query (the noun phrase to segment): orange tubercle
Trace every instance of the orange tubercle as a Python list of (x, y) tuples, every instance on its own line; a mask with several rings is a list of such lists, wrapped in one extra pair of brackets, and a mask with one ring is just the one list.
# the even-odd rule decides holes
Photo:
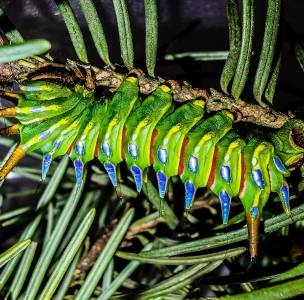
[(14, 124), (14, 125), (4, 128), (0, 129), (0, 136), (7, 136), (12, 135), (19, 134), (19, 124)]
[(0, 110), (0, 117), (15, 117), (17, 113), (18, 109), (18, 107), (13, 107), (11, 108), (7, 108)]
[(26, 154), (27, 150), (27, 147), (22, 146), (24, 145), (19, 145), (14, 151), (4, 165), (0, 171), (0, 180), (4, 180), (6, 177), (19, 162)]

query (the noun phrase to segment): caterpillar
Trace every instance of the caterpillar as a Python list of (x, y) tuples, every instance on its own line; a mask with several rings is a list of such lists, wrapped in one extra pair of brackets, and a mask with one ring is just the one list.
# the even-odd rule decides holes
[(160, 84), (145, 100), (139, 90), (139, 81), (144, 73), (138, 69), (132, 69), (112, 97), (104, 94), (100, 97), (96, 96), (95, 90), (79, 84), (69, 87), (52, 82), (41, 80), (41, 76), (36, 80), (30, 80), (20, 85), (21, 94), (2, 91), (1, 95), (18, 103), (15, 107), (0, 110), (0, 117), (16, 117), (19, 123), (0, 130), (1, 135), (20, 134), (20, 143), (0, 171), (0, 180), (3, 180), (26, 154), (40, 148), (43, 154), (42, 169), (42, 181), (45, 179), (52, 160), (67, 153), (74, 164), (77, 184), (81, 184), (85, 165), (95, 157), (103, 164), (114, 187), (118, 187), (117, 168), (124, 159), (133, 175), (137, 192), (141, 191), (143, 182), (147, 180), (147, 169), (152, 166), (156, 173), (160, 198), (164, 198), (170, 177), (179, 175), (185, 187), (185, 209), (191, 209), (197, 188), (208, 186), (220, 199), (223, 224), (227, 224), (232, 197), (238, 197), (244, 206), (249, 234), (250, 255), (253, 260), (257, 256), (258, 227), (262, 210), (272, 192), (279, 194), (285, 213), (290, 216), (289, 189), (286, 177), (290, 175), (289, 167), (295, 165), (303, 156), (304, 150), (301, 146), (301, 140), (304, 124), (301, 120), (292, 119), (274, 134), (264, 135), (260, 132), (255, 132), (245, 139), (233, 127), (235, 118), (231, 112), (223, 110), (212, 116), (205, 116), (205, 101), (201, 96), (177, 107), (172, 98), (172, 87), (177, 84), (173, 79)]

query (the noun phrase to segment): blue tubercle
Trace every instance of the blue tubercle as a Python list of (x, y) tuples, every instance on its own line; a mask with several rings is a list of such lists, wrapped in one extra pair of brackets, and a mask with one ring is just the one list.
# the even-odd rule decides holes
[(76, 177), (76, 181), (78, 185), (80, 185), (82, 181), (83, 175), (83, 171), (84, 165), (82, 161), (78, 159), (77, 158), (74, 162), (74, 165)]
[(158, 158), (160, 162), (164, 165), (166, 165), (168, 160), (168, 156), (167, 151), (165, 148), (160, 148), (157, 153), (158, 154)]
[(287, 172), (287, 171), (279, 157), (275, 156), (274, 155), (273, 160), (275, 165), (278, 171), (284, 174), (288, 173)]
[(58, 139), (56, 140), (55, 141), (53, 145), (53, 150), (55, 150), (59, 149), (60, 146), (62, 141)]
[(77, 141), (75, 146), (76, 150), (78, 156), (81, 157), (84, 155), (84, 143), (81, 141)]
[(262, 190), (264, 189), (264, 183), (262, 175), (261, 170), (257, 169), (254, 169), (252, 172), (252, 179), (255, 185)]
[(102, 142), (101, 149), (105, 156), (109, 159), (111, 156), (111, 150), (110, 146), (108, 142)]
[(157, 177), (159, 192), (160, 197), (163, 198), (164, 198), (166, 190), (167, 184), (167, 178), (165, 174), (161, 171), (158, 171), (156, 175)]
[(131, 156), (134, 160), (137, 160), (138, 158), (138, 148), (136, 144), (131, 142), (131, 143), (128, 144), (128, 151)]
[(114, 165), (111, 163), (108, 162), (104, 163), (104, 166), (107, 172), (114, 187), (117, 187), (117, 180), (116, 169)]
[(143, 182), (142, 170), (137, 166), (133, 166), (135, 165), (131, 166), (131, 171), (133, 175), (135, 182), (137, 191), (139, 194), (142, 188), (142, 180)]
[(258, 214), (258, 207), (256, 206), (254, 206), (252, 207), (250, 212), (253, 218), (256, 219), (256, 218)]
[(231, 171), (229, 166), (225, 165), (221, 165), (220, 170), (220, 174), (222, 178), (225, 182), (230, 183), (231, 181)]
[(189, 181), (186, 181), (185, 184), (185, 207), (186, 209), (190, 209), (191, 206), (194, 199), (195, 193), (196, 192), (195, 187), (193, 183)]
[(198, 167), (198, 158), (195, 156), (191, 155), (189, 158), (188, 163), (188, 165), (187, 165), (190, 172), (195, 175), (196, 173), (197, 175)]
[(33, 112), (38, 112), (43, 111), (43, 107), (41, 106), (37, 106), (30, 108), (30, 110), (28, 111)]
[(223, 224), (227, 224), (229, 216), (230, 209), (231, 199), (229, 195), (226, 190), (221, 190), (219, 194), (219, 197), (221, 205), (222, 212)]
[(48, 137), (51, 133), (51, 131), (50, 130), (46, 130), (46, 131), (41, 133), (38, 137), (39, 142), (40, 141)]
[(49, 169), (50, 165), (52, 161), (52, 154), (48, 153), (43, 157), (42, 166), (42, 180), (44, 181), (46, 178), (47, 173)]
[(286, 210), (289, 212), (290, 210), (290, 205), (289, 192), (289, 188), (286, 182), (284, 182), (280, 190), (282, 199)]
[(42, 87), (38, 86), (21, 86), (20, 89), (26, 91), (38, 91), (42, 90)]

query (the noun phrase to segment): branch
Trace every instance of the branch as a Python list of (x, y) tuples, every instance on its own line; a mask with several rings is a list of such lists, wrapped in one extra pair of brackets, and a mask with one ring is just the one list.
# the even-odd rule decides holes
[[(83, 84), (87, 89), (94, 89), (98, 86), (103, 86), (109, 88), (111, 92), (115, 92), (123, 81), (126, 75), (115, 72), (109, 68), (100, 69), (94, 66), (81, 64), (68, 60), (66, 64), (56, 62), (50, 57), (45, 58), (36, 57), (8, 64), (0, 65), (0, 81), (9, 82), (15, 81), (20, 82), (28, 80), (43, 80), (51, 79), (67, 85)], [(199, 97), (206, 99), (207, 112), (223, 110), (224, 109), (236, 113), (237, 117), (236, 121), (251, 122), (257, 125), (272, 128), (280, 128), (289, 120), (288, 116), (277, 111), (269, 107), (262, 107), (241, 101), (237, 102), (233, 99), (211, 88), (211, 96), (204, 90), (197, 88), (192, 88), (190, 84), (184, 81), (182, 85), (173, 80), (170, 80), (173, 91), (172, 92), (174, 101), (183, 102), (194, 100)], [(145, 94), (151, 94), (165, 80), (161, 78), (155, 79), (141, 75), (139, 81), (140, 93)], [(144, 74), (141, 71), (136, 73)]]
[(211, 95), (207, 101), (207, 108), (208, 112), (213, 111), (218, 111), (223, 109), (228, 110), (237, 114), (237, 118), (236, 122), (242, 121), (255, 123), (256, 125), (263, 126), (271, 128), (280, 128), (289, 120), (288, 116), (267, 106), (268, 107), (262, 107), (257, 105), (246, 103), (238, 104), (234, 99), (222, 94), (214, 89), (210, 89), (211, 91)]

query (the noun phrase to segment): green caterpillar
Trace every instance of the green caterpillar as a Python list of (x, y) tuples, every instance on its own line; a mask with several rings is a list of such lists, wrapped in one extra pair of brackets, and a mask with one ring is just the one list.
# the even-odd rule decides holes
[(177, 107), (172, 100), (172, 86), (175, 81), (169, 81), (161, 85), (151, 94), (143, 100), (139, 92), (139, 78), (143, 75), (139, 69), (133, 69), (122, 83), (112, 98), (105, 96), (96, 99), (94, 90), (90, 90), (80, 85), (75, 85), (72, 89), (44, 81), (30, 81), (20, 87), (22, 94), (3, 92), (4, 96), (18, 100), (18, 105), (13, 108), (7, 108), (0, 111), (0, 117), (16, 117), (20, 123), (1, 130), (1, 135), (20, 134), (20, 144), (0, 171), (0, 180), (4, 179), (18, 162), (28, 153), (40, 148), (44, 156), (42, 164), (42, 179), (45, 179), (52, 160), (57, 157), (68, 153), (74, 163), (77, 183), (81, 183), (85, 164), (96, 156), (104, 166), (115, 188), (117, 184), (116, 169), (119, 163), (125, 160), (133, 175), (137, 191), (141, 191), (143, 183), (147, 177), (147, 168), (152, 165), (156, 173), (160, 197), (164, 199), (169, 178), (178, 174), (185, 186), (185, 207), (189, 210), (194, 200), (197, 188), (208, 186), (219, 197), (222, 209), (223, 224), (227, 224), (232, 197), (239, 197), (245, 209), (250, 241), (250, 252), (253, 259), (257, 254), (258, 227), (261, 212), (268, 199), (271, 192), (277, 193), (281, 200), (286, 214), (290, 216), (289, 190), (286, 178), (290, 173), (287, 168), (303, 157), (304, 149), (296, 144), (297, 128), (304, 129), (304, 122), (294, 119), (285, 124), (276, 134), (264, 136), (260, 133), (254, 133), (247, 137), (247, 143), (237, 131), (233, 129), (233, 114), (227, 111), (221, 111), (208, 118), (204, 118), (205, 102), (199, 98)]

